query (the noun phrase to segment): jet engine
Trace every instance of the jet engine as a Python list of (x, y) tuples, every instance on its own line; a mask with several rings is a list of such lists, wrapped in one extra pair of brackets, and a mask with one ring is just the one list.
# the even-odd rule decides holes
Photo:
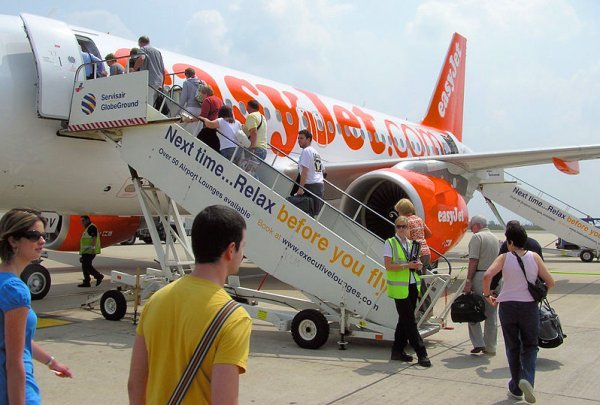
[(463, 198), (449, 182), (442, 178), (414, 171), (396, 168), (373, 170), (361, 176), (351, 183), (345, 192), (368, 207), (373, 211), (360, 207), (356, 201), (344, 195), (340, 202), (340, 210), (385, 240), (394, 235), (395, 230), (393, 223), (398, 215), (394, 209), (395, 204), (402, 198), (409, 198), (414, 205), (417, 215), (424, 219), (433, 234), (427, 241), (430, 246), (434, 248), (442, 254), (458, 243), (466, 231), (468, 220), (468, 214), (466, 204)]
[[(43, 216), (47, 218), (48, 222), (46, 229), (48, 234), (48, 238), (45, 247), (49, 249), (63, 251), (78, 251), (81, 236), (84, 229), (79, 215), (61, 215), (50, 213), (44, 213)], [(140, 224), (141, 217), (137, 216), (96, 216), (90, 215), (91, 222), (98, 228), (100, 236), (101, 246), (106, 247), (128, 240), (135, 234)]]

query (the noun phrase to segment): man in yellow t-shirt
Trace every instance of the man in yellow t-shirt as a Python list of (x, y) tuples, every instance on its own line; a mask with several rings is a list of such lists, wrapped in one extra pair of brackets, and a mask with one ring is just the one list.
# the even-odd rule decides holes
[(250, 139), (251, 143), (250, 148), (249, 146), (250, 151), (263, 160), (265, 160), (267, 152), (267, 121), (263, 114), (259, 110), (261, 105), (255, 100), (250, 100), (247, 104), (248, 115), (245, 122), (244, 127)]
[[(214, 205), (206, 208), (196, 216), (192, 229), (192, 247), (196, 263), (193, 272), (177, 280), (155, 293), (144, 307), (133, 348), (128, 387), (130, 404), (164, 404), (168, 402), (198, 344), (215, 315), (231, 298), (223, 288), (227, 276), (237, 273), (244, 254), (246, 224), (242, 216), (229, 207)], [(215, 339), (184, 397), (185, 403), (195, 404), (216, 403), (237, 403), (239, 387), (239, 374), (244, 373), (246, 369), (252, 321), (245, 309), (239, 306), (227, 319)]]

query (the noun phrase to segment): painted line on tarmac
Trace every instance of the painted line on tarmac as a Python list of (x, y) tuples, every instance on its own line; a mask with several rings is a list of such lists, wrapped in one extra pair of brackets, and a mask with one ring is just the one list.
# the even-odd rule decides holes
[(53, 317), (38, 317), (37, 326), (36, 328), (39, 329), (51, 327), (68, 325), (73, 323), (74, 322), (69, 320)]
[(583, 275), (600, 276), (600, 273), (596, 273), (580, 272), (559, 271), (548, 271), (552, 274), (557, 274), (576, 275)]

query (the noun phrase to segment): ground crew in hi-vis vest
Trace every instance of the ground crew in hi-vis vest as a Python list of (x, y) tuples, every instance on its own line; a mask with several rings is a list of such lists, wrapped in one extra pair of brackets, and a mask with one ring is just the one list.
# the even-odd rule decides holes
[(78, 287), (90, 287), (91, 285), (90, 281), (92, 276), (96, 279), (96, 287), (103, 281), (104, 276), (93, 267), (92, 262), (96, 256), (101, 252), (100, 236), (97, 227), (93, 224), (88, 215), (83, 215), (81, 219), (84, 229), (80, 241), (80, 261), (82, 264), (82, 270), (84, 278), (83, 283), (78, 285)]
[(406, 362), (413, 362), (413, 357), (405, 352), (405, 348), (408, 343), (413, 347), (418, 358), (419, 365), (430, 368), (431, 364), (424, 343), (419, 333), (415, 317), (415, 310), (420, 291), (420, 278), (417, 271), (423, 266), (418, 259), (410, 262), (407, 260), (413, 244), (408, 238), (410, 231), (408, 227), (408, 219), (404, 216), (399, 216), (395, 222), (396, 234), (385, 242), (384, 249), (384, 259), (386, 271), (388, 296), (394, 299), (399, 318), (396, 326), (394, 343), (392, 349), (391, 360), (398, 360)]

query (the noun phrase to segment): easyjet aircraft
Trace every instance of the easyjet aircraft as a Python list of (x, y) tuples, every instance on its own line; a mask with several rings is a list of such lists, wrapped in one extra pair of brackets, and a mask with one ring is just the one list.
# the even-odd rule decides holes
[[(166, 86), (182, 85), (184, 68), (193, 67), (199, 77), (212, 86), (217, 96), (233, 107), (236, 118), (243, 122), (246, 102), (251, 99), (259, 100), (268, 123), (271, 162), (276, 150), (298, 157), (297, 134), (300, 129), (307, 128), (314, 134), (314, 143), (326, 164), (328, 180), (387, 218), (394, 216), (393, 207), (399, 198), (409, 197), (434, 234), (429, 241), (439, 252), (445, 252), (458, 242), (466, 231), (468, 218), (466, 204), (483, 178), (496, 175), (504, 168), (553, 162), (559, 170), (571, 174), (578, 173), (577, 160), (599, 158), (600, 145), (473, 154), (462, 142), (462, 127), (466, 56), (466, 39), (456, 33), (452, 38), (430, 105), (422, 122), (415, 123), (319, 95), (309, 90), (297, 88), (161, 49), (167, 71)], [(130, 174), (113, 143), (67, 136), (62, 132), (68, 119), (76, 69), (82, 64), (80, 46), (100, 58), (111, 52), (119, 57), (128, 55), (135, 42), (46, 18), (23, 14), (19, 16), (0, 16), (0, 86), (2, 90), (0, 168), (1, 209), (25, 205), (56, 213), (56, 236), (47, 246), (53, 249), (75, 249), (82, 230), (78, 218), (69, 215), (87, 214), (105, 216), (98, 219), (104, 245), (127, 239), (139, 223), (140, 208), (130, 185)], [(356, 219), (378, 234), (385, 237), (392, 233), (389, 224), (374, 215), (363, 213)], [(339, 205), (344, 212), (353, 216), (358, 206), (349, 198), (343, 197)], [(287, 173), (294, 174), (297, 166), (286, 159), (277, 159), (274, 164)], [(330, 191), (327, 199), (340, 197)], [(119, 61), (127, 65), (127, 57)]]

